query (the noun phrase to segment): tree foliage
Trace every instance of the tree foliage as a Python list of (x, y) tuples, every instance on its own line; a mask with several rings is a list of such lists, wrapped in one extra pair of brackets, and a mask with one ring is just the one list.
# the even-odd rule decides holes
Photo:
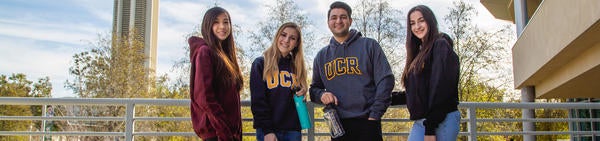
[[(472, 18), (478, 14), (473, 5), (460, 1), (454, 1), (453, 6), (449, 8), (450, 12), (443, 18), (449, 26), (450, 34), (454, 40), (454, 49), (459, 57), (460, 64), (459, 97), (460, 101), (479, 102), (502, 102), (504, 96), (509, 93), (510, 84), (512, 84), (512, 80), (502, 78), (513, 74), (507, 74), (497, 73), (491, 76), (494, 72), (505, 71), (506, 64), (509, 57), (508, 43), (513, 37), (508, 26), (494, 31), (484, 30), (477, 26), (477, 23), (473, 22)], [(477, 118), (515, 118), (516, 113), (518, 113), (517, 109), (510, 109), (506, 110), (496, 109), (486, 109), (476, 111)], [(486, 122), (477, 125), (478, 130), (489, 131), (510, 131), (521, 128), (516, 128), (517, 124), (513, 123), (504, 123)], [(508, 136), (484, 136), (477, 139), (480, 140), (504, 140), (514, 137)], [(461, 131), (466, 131), (467, 124), (463, 122)], [(462, 111), (463, 117), (466, 117), (466, 111)]]
[(315, 32), (314, 30), (315, 28), (303, 10), (299, 8), (295, 1), (291, 0), (276, 0), (270, 5), (265, 5), (266, 10), (268, 11), (266, 19), (261, 21), (257, 24), (257, 30), (248, 30), (248, 39), (252, 45), (249, 48), (249, 58), (252, 60), (257, 57), (262, 55), (263, 51), (270, 47), (279, 26), (287, 22), (293, 22), (299, 25), (302, 31), (303, 43), (305, 53), (307, 62), (307, 67), (312, 69), (312, 58), (318, 49), (317, 45)]
[[(373, 38), (380, 44), (389, 62), (395, 77), (395, 89), (401, 89), (401, 74), (404, 67), (405, 52), (404, 45), (406, 34), (406, 28), (403, 23), (406, 19), (402, 13), (402, 11), (391, 6), (388, 0), (358, 0), (356, 5), (353, 8), (353, 28), (355, 28), (362, 33), (364, 37)], [(382, 132), (406, 132), (410, 131), (410, 124), (407, 122), (394, 123), (382, 122)], [(408, 113), (405, 109), (393, 108), (389, 108), (383, 117), (384, 118), (408, 118)], [(384, 137), (384, 140), (406, 140), (406, 136), (400, 137), (388, 137)]]
[[(498, 30), (493, 31), (485, 30), (477, 27), (477, 23), (473, 22), (472, 18), (478, 14), (473, 5), (460, 1), (455, 1), (450, 9), (450, 13), (444, 17), (445, 21), (449, 24), (450, 35), (454, 38), (455, 51), (459, 57), (461, 66), (460, 71), (459, 93), (461, 101), (482, 101), (490, 102), (491, 98), (503, 97), (505, 93), (483, 93), (474, 88), (484, 84), (488, 89), (486, 91), (506, 90), (511, 88), (512, 74), (504, 72), (511, 68), (507, 65), (510, 60), (509, 43), (514, 37), (508, 25)], [(487, 97), (483, 99), (477, 99), (481, 97)]]
[(99, 35), (98, 41), (94, 43), (90, 43), (92, 47), (91, 50), (78, 53), (73, 56), (73, 65), (69, 68), (70, 74), (75, 78), (72, 80), (67, 80), (66, 84), (77, 96), (84, 98), (121, 98), (144, 97), (150, 97), (148, 89), (152, 87), (154, 77), (152, 77), (154, 70), (150, 70), (144, 66), (144, 62), (147, 57), (143, 55), (144, 43), (136, 38), (133, 31), (129, 36), (125, 36), (121, 38), (117, 38), (117, 36), (110, 37)]
[[(69, 72), (74, 79), (66, 81), (66, 87), (71, 89), (77, 95), (82, 98), (149, 98), (156, 97), (155, 88), (154, 74), (153, 70), (144, 66), (144, 61), (148, 58), (144, 54), (144, 43), (133, 31), (127, 36), (117, 36), (99, 35), (97, 42), (90, 43), (91, 47), (90, 50), (73, 55), (73, 63), (69, 70)], [(61, 116), (102, 116), (115, 117), (124, 116), (125, 110), (125, 106), (119, 105), (109, 106), (67, 106), (59, 108)], [(91, 122), (79, 122), (75, 124), (62, 123), (65, 130), (75, 130), (82, 131), (89, 130), (107, 132), (120, 132), (124, 130), (124, 122), (116, 121), (95, 121)], [(100, 140), (105, 139), (105, 137), (85, 137), (84, 140)]]
[[(508, 97), (514, 97), (512, 83), (513, 85), (510, 62), (510, 47), (509, 43), (515, 38), (514, 33), (507, 24), (498, 30), (483, 30), (471, 19), (478, 14), (473, 5), (460, 1), (455, 1), (450, 9), (450, 13), (443, 18), (449, 26), (450, 34), (454, 39), (455, 48), (454, 49), (460, 58), (461, 70), (459, 86), (460, 101), (479, 102), (512, 102), (510, 101), (503, 101)], [(477, 118), (521, 118), (521, 113), (520, 109), (486, 109), (476, 111)], [(521, 131), (521, 124), (517, 122), (485, 122), (477, 125), (479, 131), (495, 132), (504, 131)], [(543, 109), (536, 112), (538, 118), (565, 118), (566, 112), (562, 110), (549, 110)], [(563, 123), (537, 123), (538, 130), (543, 131), (564, 131), (567, 126)], [(507, 136), (480, 136), (477, 140), (508, 140), (513, 139), (518, 140), (522, 139), (522, 136)], [(562, 136), (539, 136), (538, 139), (547, 140), (554, 140)], [(462, 130), (466, 132), (466, 124), (463, 124)], [(463, 118), (467, 112), (463, 111)]]
[[(45, 77), (41, 78), (36, 82), (31, 81), (27, 79), (25, 74), (20, 73), (16, 73), (9, 76), (5, 75), (0, 75), (0, 97), (51, 97), (51, 93), (52, 87), (49, 77)], [(42, 116), (42, 105), (0, 105), (0, 116)], [(40, 131), (42, 122), (40, 121), (16, 121), (0, 120), (0, 131)], [(27, 138), (23, 136), (0, 136), (0, 141), (17, 140), (26, 140)]]
[(363, 36), (375, 39), (381, 46), (389, 62), (395, 77), (395, 88), (398, 89), (402, 87), (400, 81), (402, 71), (404, 67), (405, 52), (404, 45), (406, 29), (402, 23), (406, 20), (405, 19), (402, 13), (399, 9), (393, 8), (387, 0), (359, 0), (357, 5), (353, 9), (353, 26), (359, 30), (363, 35)]

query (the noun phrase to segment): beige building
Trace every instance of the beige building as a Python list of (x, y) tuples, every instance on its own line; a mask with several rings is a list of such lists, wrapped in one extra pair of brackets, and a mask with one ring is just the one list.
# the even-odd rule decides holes
[(150, 71), (156, 70), (157, 54), (157, 41), (158, 19), (158, 0), (114, 0), (113, 32), (120, 36), (124, 36), (128, 35), (130, 31), (134, 29), (138, 32), (139, 36), (143, 38), (145, 47), (144, 52), (148, 59), (146, 60), (144, 65), (152, 70)]
[[(526, 0), (527, 17), (525, 22), (525, 26), (512, 49), (515, 88), (520, 89), (531, 85), (534, 89), (535, 98), (600, 98), (600, 0)], [(496, 18), (515, 22), (515, 13), (513, 0), (481, 0), (481, 2)]]
[[(479, 0), (496, 18), (514, 22), (517, 26), (517, 40), (512, 49), (515, 88), (521, 89), (521, 102), (525, 103), (534, 102), (536, 98), (567, 98), (569, 102), (600, 102), (600, 0)], [(596, 108), (588, 109), (574, 109), (569, 111), (568, 118), (598, 118), (600, 114), (600, 109)], [(596, 122), (569, 122), (569, 131), (598, 131), (600, 123)], [(571, 135), (571, 140), (595, 140), (600, 139), (600, 135), (588, 134)], [(535, 118), (535, 110), (527, 109), (522, 109), (522, 118)], [(532, 122), (523, 122), (523, 131), (535, 131), (536, 125)], [(523, 135), (523, 141), (533, 141), (537, 140), (534, 135)]]

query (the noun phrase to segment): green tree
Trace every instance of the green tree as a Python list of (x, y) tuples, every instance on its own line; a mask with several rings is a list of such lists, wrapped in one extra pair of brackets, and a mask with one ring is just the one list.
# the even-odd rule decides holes
[(279, 26), (287, 22), (293, 22), (299, 25), (302, 31), (304, 53), (306, 56), (305, 60), (307, 61), (307, 69), (312, 70), (312, 63), (314, 56), (320, 47), (317, 47), (316, 36), (313, 23), (308, 18), (303, 9), (300, 9), (294, 0), (274, 0), (271, 5), (264, 5), (268, 12), (267, 14), (267, 19), (258, 22), (256, 30), (248, 30), (248, 39), (251, 45), (248, 49), (249, 60), (253, 61), (255, 57), (262, 56), (263, 51), (270, 47)]
[[(391, 6), (388, 0), (358, 0), (358, 2), (353, 8), (353, 27), (355, 28), (363, 34), (363, 36), (375, 39), (381, 46), (389, 62), (395, 77), (395, 89), (397, 90), (402, 88), (401, 81), (401, 76), (404, 65), (405, 53), (404, 45), (405, 43), (406, 31), (405, 27), (402, 23), (406, 20), (400, 10), (392, 7)], [(382, 132), (409, 132), (411, 127), (409, 122), (392, 123), (386, 122), (382, 122)], [(408, 118), (408, 113), (405, 109), (395, 108), (389, 108), (383, 118)], [(389, 137), (384, 137), (384, 140), (407, 140), (406, 136), (394, 137), (387, 136)]]
[[(495, 89), (507, 89), (512, 88), (512, 74), (508, 73), (499, 73), (510, 69), (509, 65), (510, 61), (509, 42), (514, 39), (514, 35), (508, 24), (499, 30), (491, 31), (487, 31), (477, 27), (476, 23), (471, 19), (478, 14), (473, 5), (460, 1), (455, 1), (450, 9), (450, 13), (443, 18), (449, 26), (450, 34), (454, 38), (455, 50), (460, 59), (461, 69), (459, 88), (459, 94), (462, 101), (486, 101), (497, 97), (497, 95), (482, 95), (473, 89), (467, 88), (479, 85), (478, 83), (484, 83), (482, 85), (486, 85)], [(483, 96), (489, 96), (486, 98), (477, 100)], [(486, 74), (497, 74), (492, 77)]]
[[(536, 122), (535, 125), (536, 129), (534, 130), (539, 131), (569, 131), (569, 123), (567, 122)], [(569, 110), (561, 109), (536, 109), (535, 112), (535, 118), (570, 118), (568, 117), (569, 113)], [(536, 136), (537, 141), (538, 140), (552, 140), (565, 139), (569, 139), (570, 135), (540, 135)], [(564, 99), (539, 99), (535, 102), (542, 103), (562, 103), (567, 101)]]
[[(177, 82), (173, 84), (168, 84), (168, 78), (165, 74), (164, 76), (159, 77), (156, 83), (156, 88), (157, 98), (172, 99), (189, 99), (189, 88), (186, 84)], [(135, 129), (135, 131), (149, 132), (193, 132), (192, 128), (191, 121), (145, 121), (137, 124), (142, 124), (146, 125), (138, 129)], [(143, 107), (144, 111), (140, 111), (137, 115), (151, 117), (189, 117), (190, 113), (189, 106), (188, 105), (184, 106), (147, 106)], [(136, 140), (158, 140), (181, 141), (188, 141), (199, 140), (199, 138), (194, 136), (165, 136), (163, 137), (136, 137)]]
[(304, 41), (303, 43), (305, 47), (310, 47), (314, 43), (306, 41), (312, 41), (314, 38), (311, 28), (312, 24), (308, 18), (293, 0), (275, 0), (271, 5), (264, 5), (268, 12), (266, 15), (268, 15), (266, 20), (261, 21), (257, 24), (258, 28), (256, 31), (249, 31), (249, 39), (253, 45), (249, 47), (251, 52), (258, 54), (251, 56), (253, 57), (262, 55), (263, 51), (270, 47), (279, 26), (287, 22), (293, 22), (299, 25), (303, 33)]
[[(122, 98), (145, 97), (150, 97), (148, 89), (152, 87), (154, 77), (152, 75), (154, 70), (150, 70), (144, 66), (144, 61), (147, 57), (142, 53), (144, 49), (144, 43), (135, 36), (135, 32), (132, 31), (129, 36), (118, 38), (114, 35), (111, 39), (105, 35), (99, 35), (98, 41), (94, 43), (90, 43), (92, 49), (73, 55), (73, 65), (69, 68), (70, 74), (75, 78), (72, 80), (67, 80), (66, 84), (68, 88), (72, 89), (74, 93), (83, 98)], [(151, 72), (149, 75), (147, 72)]]
[[(125, 36), (117, 36), (99, 35), (99, 39), (95, 43), (90, 43), (91, 47), (90, 50), (73, 55), (73, 63), (69, 70), (74, 79), (67, 80), (66, 85), (69, 88), (78, 96), (84, 98), (151, 98), (157, 95), (153, 93), (154, 83), (154, 70), (144, 67), (144, 62), (147, 57), (142, 53), (144, 50), (144, 44), (140, 38), (136, 36), (135, 31), (131, 31), (129, 35)], [(93, 122), (80, 122), (76, 125), (62, 125), (66, 128), (71, 128), (80, 131), (87, 130), (107, 132), (120, 132), (124, 130), (124, 122), (116, 121), (95, 121)], [(125, 110), (125, 106), (118, 105), (116, 106), (83, 106), (79, 107), (79, 113), (73, 113), (78, 116), (106, 116), (113, 117), (124, 116)], [(106, 138), (99, 135), (99, 137), (84, 137), (83, 140), (101, 140)], [(67, 111), (61, 113), (72, 113)]]
[(406, 20), (400, 10), (392, 7), (391, 6), (388, 0), (358, 0), (357, 4), (353, 9), (353, 26), (359, 30), (363, 35), (363, 36), (375, 39), (381, 46), (389, 62), (395, 77), (395, 88), (398, 89), (402, 88), (400, 80), (402, 71), (404, 66), (405, 52), (404, 45), (405, 43), (406, 31), (405, 27), (402, 23)]
[[(514, 37), (508, 25), (498, 30), (484, 30), (477, 26), (477, 23), (473, 22), (472, 18), (478, 14), (473, 5), (464, 2), (465, 1), (454, 1), (449, 13), (443, 18), (449, 26), (449, 33), (454, 40), (454, 49), (460, 60), (459, 100), (461, 101), (478, 102), (502, 102), (504, 97), (511, 93), (512, 85), (512, 74), (506, 72), (510, 67), (510, 60), (509, 43)], [(477, 110), (477, 118), (515, 118), (516, 114), (497, 114), (498, 110), (508, 113), (516, 113), (515, 109), (511, 109), (507, 111), (500, 109)], [(494, 123), (490, 122), (477, 125), (479, 130), (488, 131), (509, 131), (517, 129), (516, 124), (508, 123)], [(504, 140), (514, 137), (504, 136), (490, 136), (486, 137), (478, 137), (478, 140)], [(463, 131), (466, 131), (466, 123), (461, 126)], [(466, 112), (462, 111), (463, 117), (466, 117)]]
[[(17, 73), (10, 76), (0, 75), (0, 97), (51, 97), (51, 93), (52, 87), (48, 77), (41, 78), (36, 82), (31, 81), (27, 79), (25, 74)], [(0, 105), (0, 116), (42, 116), (42, 105)], [(0, 120), (0, 131), (41, 131), (41, 121), (14, 121)], [(0, 136), (0, 141), (19, 140), (26, 140), (27, 138), (23, 136)]]

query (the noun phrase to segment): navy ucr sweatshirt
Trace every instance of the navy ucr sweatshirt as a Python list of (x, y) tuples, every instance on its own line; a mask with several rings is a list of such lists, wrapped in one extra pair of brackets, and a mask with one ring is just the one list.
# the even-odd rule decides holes
[(263, 80), (264, 62), (264, 57), (257, 57), (252, 64), (250, 80), (251, 98), (251, 109), (254, 119), (254, 128), (262, 128), (265, 134), (271, 133), (278, 130), (293, 131), (300, 131), (301, 129), (297, 113), (293, 99), (293, 95), (291, 89), (292, 84), (296, 82), (291, 67), (291, 57), (281, 58), (278, 63), (279, 71), (271, 77), (268, 81)]
[(363, 119), (372, 118), (379, 120), (386, 111), (391, 102), (390, 96), (394, 85), (394, 77), (387, 59), (382, 49), (376, 40), (370, 38), (362, 37), (361, 33), (355, 30), (350, 30), (350, 37), (343, 43), (338, 43), (332, 36), (330, 44), (320, 50), (314, 60), (313, 67), (313, 74), (310, 92), (311, 102), (322, 103), (320, 99), (324, 92), (331, 92), (338, 98), (338, 104), (336, 108), (342, 118), (359, 118)]

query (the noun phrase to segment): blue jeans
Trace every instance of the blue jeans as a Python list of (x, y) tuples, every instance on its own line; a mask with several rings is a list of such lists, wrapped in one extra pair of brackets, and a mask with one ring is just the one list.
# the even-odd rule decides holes
[[(443, 122), (441, 122), (436, 130), (436, 140), (439, 141), (456, 141), (460, 128), (460, 120), (461, 116), (459, 111), (455, 111), (447, 114), (446, 117)], [(423, 123), (425, 119), (420, 119), (415, 121), (414, 122), (414, 123), (408, 138), (408, 141), (423, 141), (424, 139), (425, 131), (425, 127)]]
[[(299, 131), (280, 131), (280, 130), (274, 132), (276, 137), (278, 141), (301, 141), (302, 137), (302, 133)], [(264, 135), (265, 135), (261, 128), (257, 128), (259, 129), (256, 129), (256, 136), (258, 141), (264, 141)]]

